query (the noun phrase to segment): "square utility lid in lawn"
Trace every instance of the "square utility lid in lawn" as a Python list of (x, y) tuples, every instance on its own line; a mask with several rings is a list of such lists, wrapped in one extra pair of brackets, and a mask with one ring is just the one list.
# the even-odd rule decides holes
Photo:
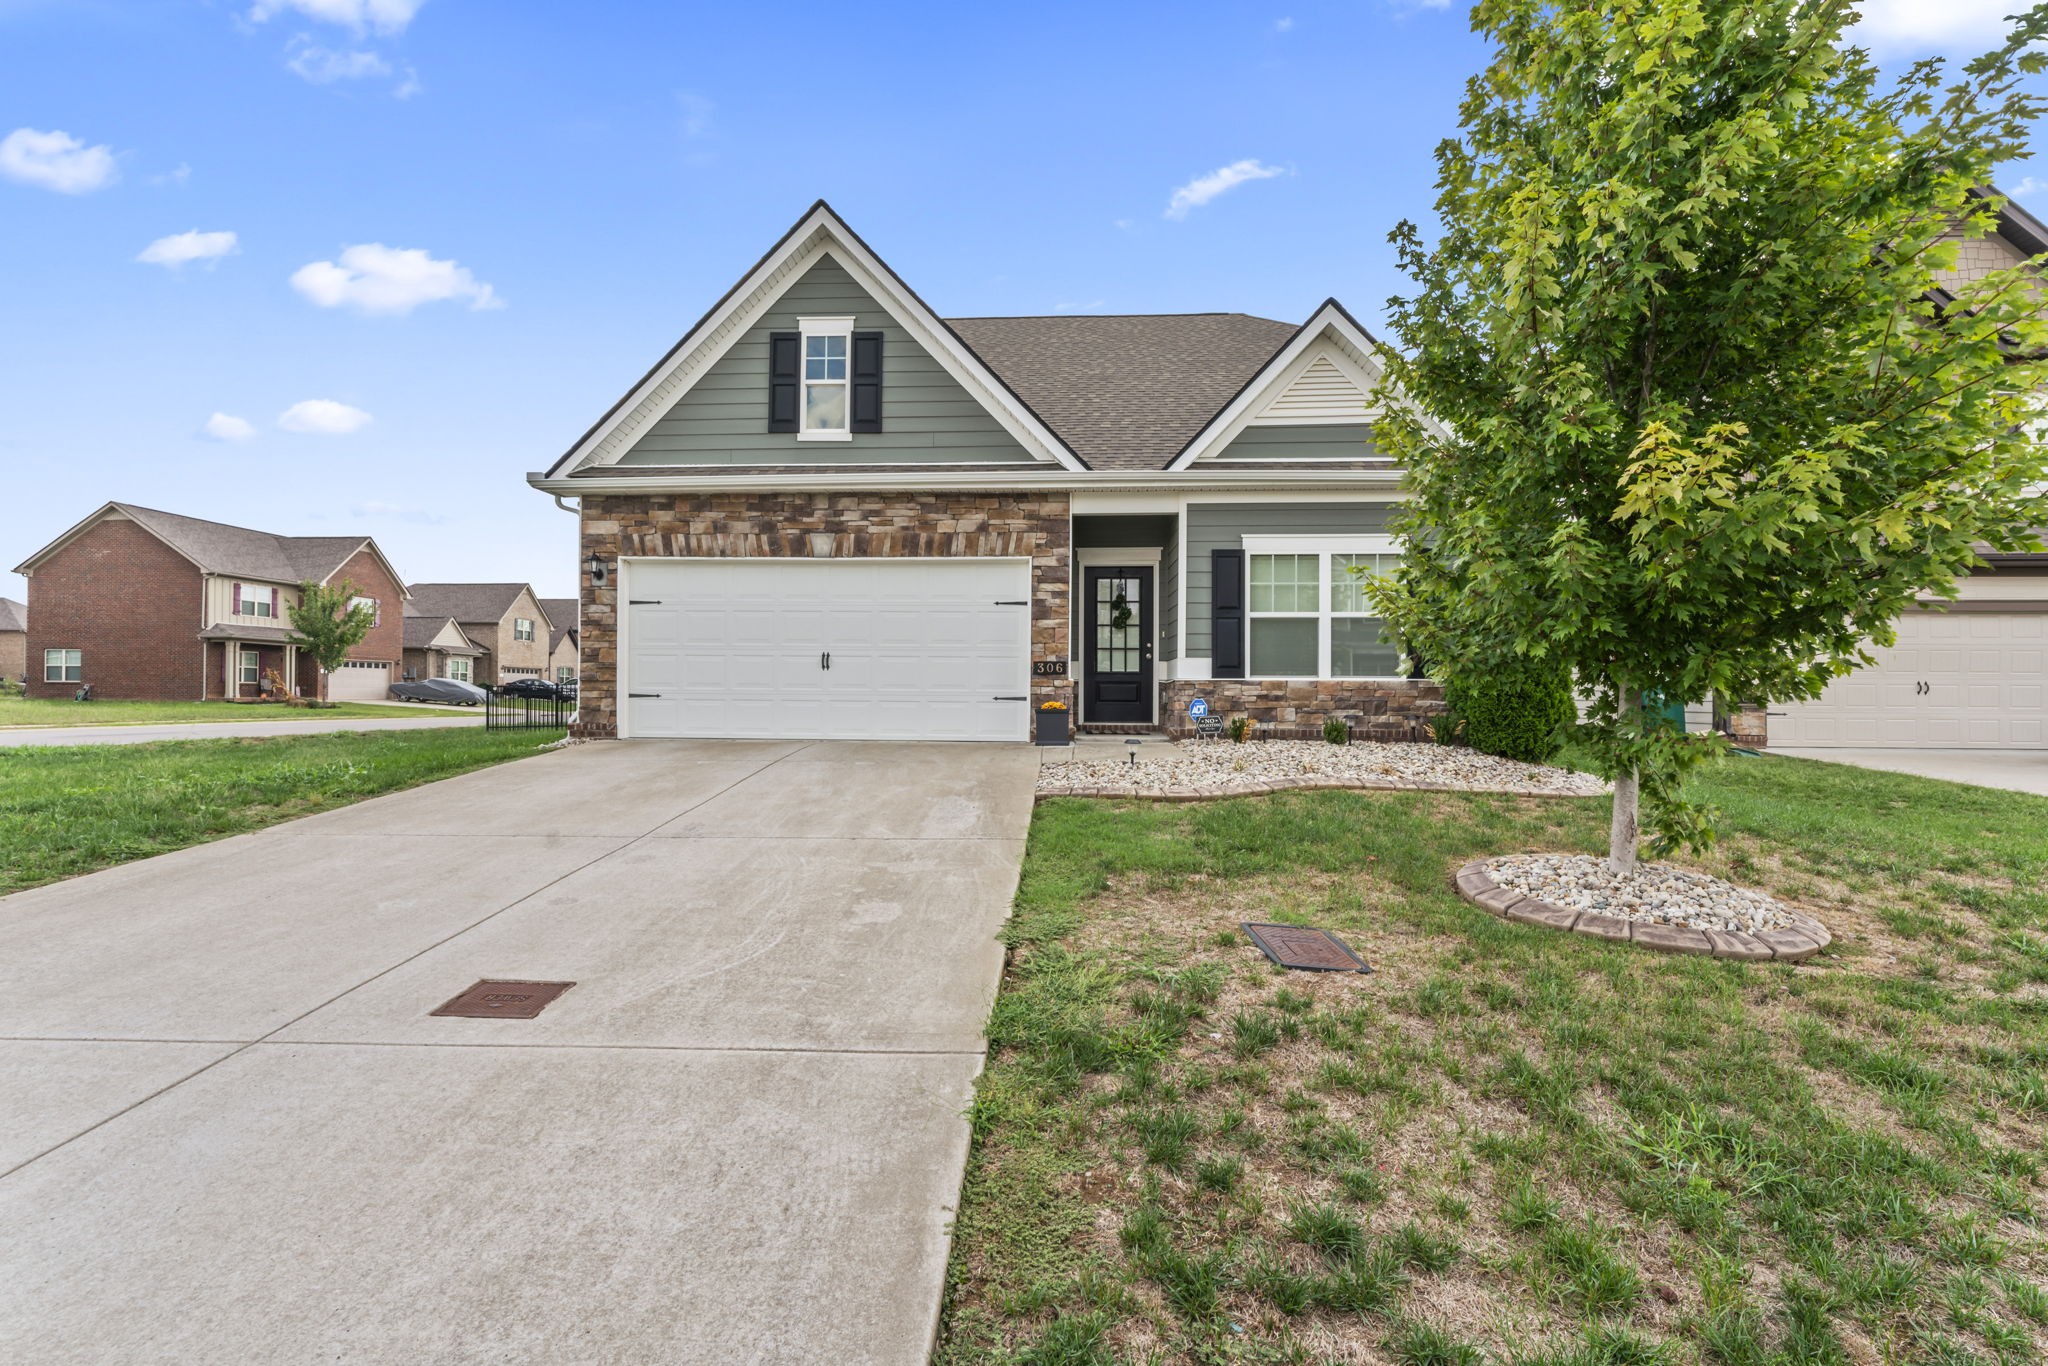
[(430, 1013), (434, 1016), (525, 1019), (535, 1018), (545, 1007), (573, 986), (574, 982), (546, 982), (485, 979), (457, 995)]
[(1282, 967), (1295, 970), (1370, 973), (1370, 966), (1330, 931), (1279, 924), (1245, 922), (1240, 927), (1271, 961)]

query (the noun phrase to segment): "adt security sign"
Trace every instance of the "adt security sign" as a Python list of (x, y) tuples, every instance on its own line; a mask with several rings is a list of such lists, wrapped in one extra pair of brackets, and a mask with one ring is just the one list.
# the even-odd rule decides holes
[(1189, 702), (1188, 709), (1190, 717), (1197, 720), (1207, 716), (1209, 709), (1206, 699), (1197, 696)]

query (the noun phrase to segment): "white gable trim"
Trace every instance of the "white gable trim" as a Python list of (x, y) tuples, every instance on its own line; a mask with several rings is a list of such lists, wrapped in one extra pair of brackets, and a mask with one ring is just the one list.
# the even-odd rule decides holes
[[(1323, 340), (1309, 347), (1274, 383), (1272, 397), (1256, 411), (1248, 426), (1332, 425), (1362, 423), (1371, 419), (1375, 391), (1381, 375), (1377, 365), (1370, 369), (1336, 346)], [(1297, 392), (1309, 373), (1324, 364), (1357, 392), (1355, 404), (1347, 397), (1337, 403), (1324, 396)]]
[(590, 467), (614, 465), (746, 332), (755, 318), (776, 301), (815, 263), (830, 256), (1037, 460), (1075, 471), (1086, 468), (1049, 428), (1033, 414), (821, 201), (652, 371), (547, 473), (553, 478)]
[[(1166, 470), (1180, 472), (1225, 450), (1319, 354), (1327, 354), (1365, 384), (1369, 393), (1375, 393), (1385, 370), (1376, 342), (1357, 325), (1334, 299), (1325, 303), (1251, 382), (1202, 429)], [(1369, 421), (1376, 409), (1370, 408), (1356, 420)], [(1435, 430), (1436, 424), (1425, 416), (1423, 420)]]

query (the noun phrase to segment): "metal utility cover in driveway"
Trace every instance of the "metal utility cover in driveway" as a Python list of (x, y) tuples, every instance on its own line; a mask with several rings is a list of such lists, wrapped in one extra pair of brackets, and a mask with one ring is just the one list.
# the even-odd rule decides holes
[(1246, 923), (1240, 926), (1270, 960), (1287, 969), (1370, 973), (1370, 967), (1336, 936), (1328, 931), (1279, 924)]
[(540, 982), (485, 979), (479, 982), (429, 1013), (435, 1016), (526, 1019), (533, 1019), (549, 1004), (576, 984), (572, 982)]

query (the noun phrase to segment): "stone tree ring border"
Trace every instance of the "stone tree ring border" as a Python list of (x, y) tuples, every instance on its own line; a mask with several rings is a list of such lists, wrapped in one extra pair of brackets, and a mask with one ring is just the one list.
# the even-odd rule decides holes
[(1832, 941), (1829, 931), (1816, 919), (1788, 908), (1793, 926), (1754, 934), (1642, 922), (1596, 912), (1583, 912), (1553, 905), (1500, 886), (1492, 879), (1486, 860), (1475, 860), (1461, 867), (1454, 878), (1458, 893), (1466, 900), (1505, 920), (1609, 940), (1629, 941), (1654, 950), (1746, 961), (1798, 962), (1816, 955)]

